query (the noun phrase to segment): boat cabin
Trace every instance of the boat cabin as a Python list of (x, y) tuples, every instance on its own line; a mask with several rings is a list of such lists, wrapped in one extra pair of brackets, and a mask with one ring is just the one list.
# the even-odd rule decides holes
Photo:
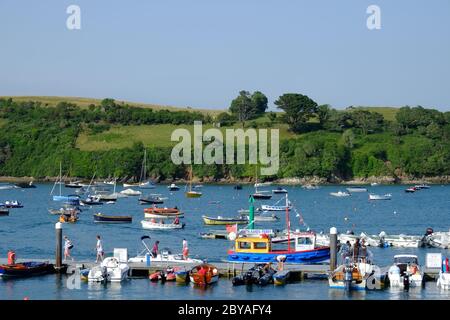
[[(272, 251), (271, 236), (264, 234), (258, 237), (254, 236), (250, 237), (238, 237), (235, 241), (235, 252), (240, 252), (267, 253)], [(297, 233), (291, 237), (291, 244), (294, 244), (294, 251), (303, 251), (314, 250), (316, 245), (316, 240), (314, 233)]]

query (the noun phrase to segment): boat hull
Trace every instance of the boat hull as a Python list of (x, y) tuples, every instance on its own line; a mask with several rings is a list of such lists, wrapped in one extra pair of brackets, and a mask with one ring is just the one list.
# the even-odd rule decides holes
[(301, 251), (287, 252), (289, 251), (274, 251), (266, 253), (238, 252), (233, 251), (229, 251), (228, 256), (228, 261), (233, 262), (244, 262), (261, 263), (265, 263), (270, 262), (277, 263), (277, 257), (281, 255), (286, 256), (286, 263), (297, 263), (301, 264), (312, 263), (317, 263), (322, 262), (330, 258), (330, 251), (329, 247), (322, 247), (313, 250)]
[(21, 263), (12, 265), (0, 265), (0, 277), (4, 278), (15, 277), (15, 278), (20, 277), (26, 277), (33, 276), (42, 275), (54, 272), (53, 265), (48, 263), (42, 262), (25, 262)]
[(202, 193), (200, 192), (190, 191), (192, 192), (186, 192), (185, 195), (187, 198), (198, 198), (202, 196)]
[(108, 216), (95, 214), (94, 217), (94, 222), (99, 223), (131, 223), (132, 221), (132, 217), (130, 216)]
[(203, 216), (204, 224), (209, 225), (220, 225), (239, 224), (246, 224), (248, 223), (248, 219), (226, 219), (214, 218)]

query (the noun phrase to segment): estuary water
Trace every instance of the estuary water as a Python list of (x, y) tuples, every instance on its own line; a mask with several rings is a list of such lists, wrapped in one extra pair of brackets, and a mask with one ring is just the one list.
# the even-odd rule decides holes
[[(152, 244), (155, 240), (160, 240), (160, 248), (168, 247), (174, 252), (181, 252), (183, 237), (189, 242), (190, 255), (213, 262), (226, 259), (226, 251), (232, 247), (232, 242), (225, 240), (200, 239), (199, 233), (214, 229), (203, 224), (202, 215), (238, 216), (237, 210), (248, 207), (248, 197), (254, 190), (252, 186), (244, 186), (242, 190), (234, 190), (232, 185), (205, 185), (202, 190), (203, 197), (195, 199), (186, 199), (182, 185), (180, 191), (169, 192), (166, 185), (157, 185), (155, 190), (141, 190), (145, 193), (159, 193), (168, 198), (163, 206), (177, 206), (186, 214), (182, 221), (187, 224), (183, 230), (163, 231), (148, 231), (141, 228), (144, 206), (138, 203), (137, 196), (120, 199), (114, 204), (84, 208), (77, 224), (64, 224), (63, 232), (71, 239), (74, 245), (72, 253), (76, 261), (95, 260), (96, 234), (102, 235), (106, 256), (111, 255), (114, 248), (127, 248), (129, 257), (136, 255), (141, 249), (140, 239), (141, 235), (150, 235)], [(317, 190), (306, 190), (296, 186), (285, 187), (289, 192), (289, 198), (299, 213), (291, 212), (291, 228), (306, 230), (300, 219), (316, 232), (328, 232), (330, 227), (336, 227), (340, 233), (352, 230), (357, 233), (379, 234), (382, 230), (389, 234), (402, 234), (422, 235), (429, 226), (436, 231), (448, 231), (450, 227), (450, 186), (432, 185), (431, 189), (419, 191), (413, 194), (404, 193), (406, 186), (368, 186), (370, 192), (382, 195), (392, 193), (392, 201), (368, 201), (368, 193), (353, 193), (351, 197), (337, 198), (329, 195), (330, 192), (345, 190), (345, 186), (322, 186)], [(440, 291), (434, 282), (427, 282), (424, 289), (415, 289), (407, 291), (389, 289), (373, 291), (345, 293), (339, 290), (329, 288), (326, 280), (308, 279), (281, 287), (233, 287), (230, 280), (221, 279), (218, 284), (205, 289), (168, 283), (152, 283), (146, 279), (132, 279), (119, 284), (90, 284), (82, 282), (79, 289), (68, 289), (67, 276), (49, 275), (40, 277), (0, 281), (0, 299), (118, 299), (248, 299), (252, 300), (273, 299), (450, 299), (450, 291)], [(0, 190), (0, 203), (9, 200), (19, 200), (25, 207), (20, 209), (10, 209), (10, 216), (0, 218), (0, 256), (6, 258), (8, 249), (14, 249), (18, 259), (53, 259), (55, 250), (55, 225), (59, 217), (49, 214), (48, 209), (61, 207), (61, 203), (53, 202), (50, 194), (53, 184), (37, 184), (37, 189), (22, 189)], [(409, 253), (417, 254), (424, 265), (426, 252), (441, 252), (445, 255), (450, 255), (447, 250), (432, 249), (370, 248), (374, 256), (374, 262), (380, 266), (391, 265), (394, 254)], [(132, 224), (95, 224), (92, 215), (98, 212), (109, 214), (133, 215)], [(280, 212), (277, 223), (257, 223), (256, 228), (285, 229), (284, 213)], [(258, 201), (254, 205), (273, 204), (284, 196), (273, 195), (272, 200)], [(71, 194), (74, 190), (63, 188), (64, 194)], [(272, 190), (276, 186), (264, 188)], [(219, 226), (215, 229), (225, 229)]]

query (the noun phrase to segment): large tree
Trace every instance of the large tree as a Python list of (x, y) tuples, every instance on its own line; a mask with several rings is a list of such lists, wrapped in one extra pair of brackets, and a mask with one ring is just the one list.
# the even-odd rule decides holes
[(251, 96), (251, 99), (255, 109), (256, 114), (259, 115), (265, 113), (265, 112), (268, 107), (268, 99), (263, 93), (259, 91), (255, 91)]
[(291, 130), (295, 132), (301, 132), (305, 127), (305, 125), (311, 117), (313, 117), (317, 112), (317, 103), (305, 95), (294, 93), (288, 93), (282, 95), (274, 103), (277, 107), (285, 112), (285, 118), (290, 127)]
[(244, 127), (246, 121), (252, 118), (257, 114), (255, 106), (252, 100), (252, 96), (251, 96), (250, 92), (242, 90), (244, 91), (240, 91), (239, 96), (233, 100), (232, 99), (231, 105), (229, 110), (242, 124)]

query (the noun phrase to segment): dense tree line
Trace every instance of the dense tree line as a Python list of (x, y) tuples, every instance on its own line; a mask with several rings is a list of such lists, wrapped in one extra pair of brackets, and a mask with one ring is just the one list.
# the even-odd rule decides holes
[[(280, 170), (274, 178), (316, 176), (329, 179), (377, 176), (431, 176), (450, 175), (450, 113), (419, 107), (407, 107), (400, 108), (394, 121), (386, 121), (381, 114), (359, 108), (348, 108), (344, 110), (336, 110), (327, 105), (318, 105), (306, 96), (294, 94), (282, 95), (276, 104), (286, 112), (280, 114), (264, 112), (268, 101), (257, 94), (260, 104), (259, 115), (267, 118), (270, 123), (288, 123), (292, 131), (300, 133), (293, 138), (280, 141)], [(106, 99), (99, 105), (94, 105), (84, 109), (68, 103), (61, 102), (54, 108), (31, 102), (17, 103), (11, 100), (0, 99), (0, 117), (8, 120), (1, 123), (0, 148), (0, 175), (45, 177), (58, 175), (59, 161), (63, 163), (63, 173), (73, 176), (90, 178), (94, 172), (100, 177), (138, 177), (140, 172), (144, 146), (138, 143), (127, 149), (100, 151), (80, 151), (74, 146), (79, 133), (87, 128), (95, 133), (108, 129), (110, 125), (120, 124), (191, 123), (195, 120), (212, 121), (202, 114), (192, 112), (142, 109), (116, 104), (114, 100)], [(149, 176), (161, 179), (186, 178), (186, 168), (172, 164), (170, 157), (171, 148), (149, 147), (147, 151)], [(241, 179), (255, 176), (254, 165), (205, 165), (194, 167), (194, 174), (199, 177)], [(234, 123), (236, 119), (232, 113), (222, 113), (214, 121)], [(244, 100), (255, 95), (244, 93)]]

